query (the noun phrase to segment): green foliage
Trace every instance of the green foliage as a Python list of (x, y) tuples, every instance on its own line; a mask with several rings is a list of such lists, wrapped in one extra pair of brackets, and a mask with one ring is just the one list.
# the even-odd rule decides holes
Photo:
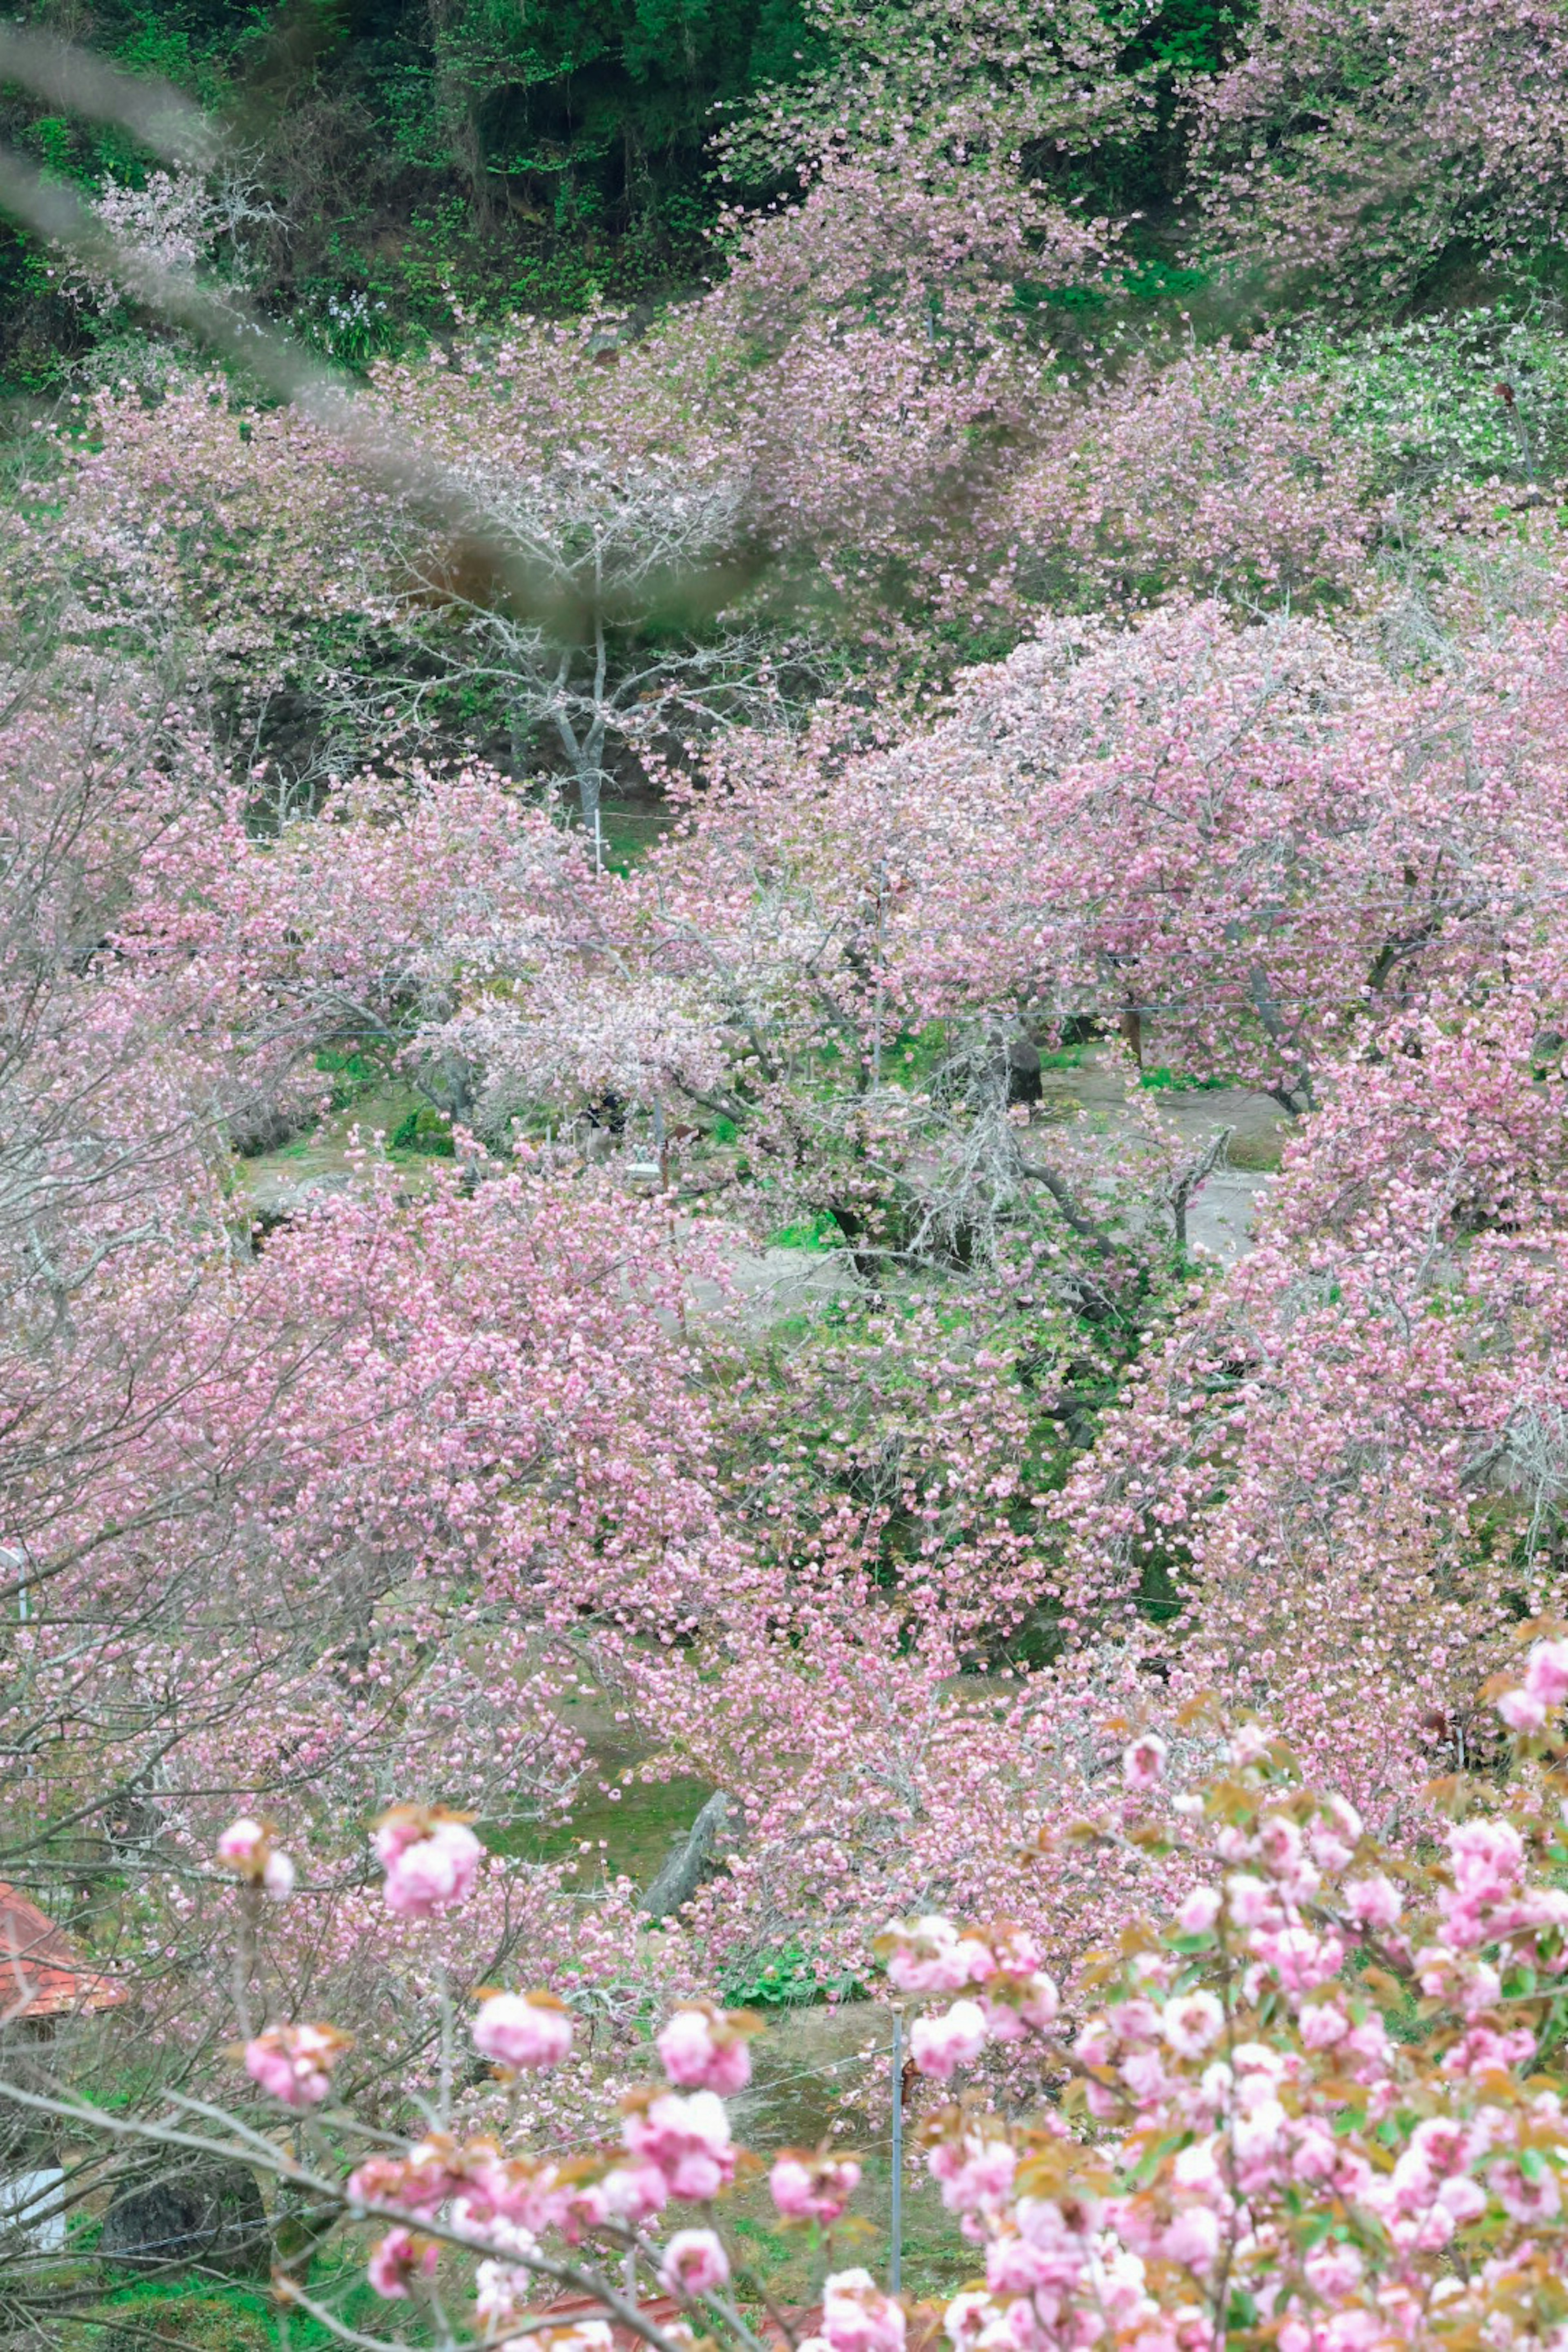
[(786, 1224), (769, 1236), (769, 1246), (818, 1251), (844, 1247), (843, 1236), (829, 1213), (820, 1212), (808, 1220), (799, 1220)]
[(1180, 266), (1157, 254), (1142, 257), (1123, 273), (1123, 283), (1129, 294), (1138, 302), (1149, 305), (1169, 302), (1184, 302), (1195, 299), (1209, 283), (1209, 273), (1200, 268)]
[(266, 2290), (194, 2279), (186, 2281), (136, 2281), (116, 2294), (104, 2305), (102, 2315), (75, 2339), (80, 2345), (118, 2340), (145, 2340), (180, 2345), (193, 2352), (258, 2352), (278, 2343), (275, 2316)]
[(432, 1108), (422, 1107), (406, 1114), (390, 1136), (388, 1141), (390, 1150), (427, 1157), (454, 1157), (455, 1148), (450, 1121)]
[(1140, 1074), (1139, 1084), (1142, 1088), (1157, 1091), (1200, 1091), (1222, 1088), (1227, 1082), (1220, 1077), (1198, 1077), (1175, 1074), (1167, 1066), (1160, 1066), (1152, 1069), (1145, 1069)]
[[(182, 2347), (182, 2352), (270, 2352), (282, 2342), (277, 2305), (268, 2287), (195, 2275), (184, 2278), (130, 2280), (111, 2292), (96, 2311), (67, 2328), (60, 2339), (62, 2352), (87, 2352), (106, 2344), (141, 2342)], [(374, 2326), (380, 2306), (359, 2262), (344, 2263), (341, 2247), (310, 2265), (310, 2296), (331, 2308), (340, 2325), (350, 2327)], [(296, 2312), (289, 2317), (288, 2352), (323, 2352), (339, 2338), (310, 2315)], [(423, 2331), (409, 2341), (426, 2340)]]
[(1362, 442), (1373, 457), (1374, 487), (1386, 493), (1438, 491), (1491, 479), (1556, 479), (1568, 467), (1568, 344), (1562, 334), (1538, 319), (1501, 305), (1486, 305), (1454, 317), (1417, 319), (1345, 339), (1331, 339), (1316, 326), (1299, 338), (1302, 358), (1333, 382), (1345, 397), (1342, 425)]
[[(717, 201), (707, 149), (719, 113), (763, 83), (786, 79), (816, 51), (800, 0), (310, 0), (277, 9), (211, 0), (92, 0), (71, 19), (70, 35), (134, 71), (163, 77), (240, 128), (248, 167), (278, 221), (252, 236), (260, 293), (332, 359), (354, 368), (448, 320), (453, 294), (469, 310), (564, 311), (658, 294), (701, 266)], [(37, 348), (79, 358), (97, 338), (93, 314), (58, 300), (30, 244), (0, 234), (0, 375), (14, 393), (49, 390), (60, 376)], [(122, 132), (37, 108), (16, 93), (0, 97), (0, 136), (21, 143), (47, 172), (90, 192), (109, 174), (138, 185), (153, 162)], [(21, 12), (58, 28), (43, 0)]]
[(331, 1108), (335, 1113), (348, 1108), (384, 1080), (385, 1073), (374, 1059), (357, 1048), (345, 1051), (324, 1049), (314, 1057), (316, 1069), (332, 1079)]
[(802, 1944), (794, 1939), (772, 1952), (755, 1957), (750, 1963), (721, 1980), (721, 1996), (727, 2003), (763, 2010), (798, 2007), (829, 2000), (862, 2000), (868, 1997), (868, 1988), (852, 1975), (841, 1972), (826, 1978), (819, 1975), (816, 1965)]

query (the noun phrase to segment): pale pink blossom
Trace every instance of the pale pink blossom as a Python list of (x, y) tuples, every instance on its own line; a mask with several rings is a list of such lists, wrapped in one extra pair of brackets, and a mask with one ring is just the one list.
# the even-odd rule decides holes
[(1175, 1915), (1177, 1927), (1183, 1935), (1205, 1935), (1212, 1932), (1219, 1917), (1222, 1907), (1222, 1896), (1216, 1889), (1205, 1886), (1194, 1889), (1185, 1896), (1178, 1906)]
[(1169, 1750), (1164, 1740), (1152, 1732), (1143, 1732), (1122, 1751), (1121, 1767), (1124, 1782), (1131, 1790), (1142, 1791), (1155, 1788), (1163, 1778)]
[(963, 1936), (946, 1916), (927, 1914), (910, 1921), (891, 1919), (883, 1932), (894, 1944), (887, 1963), (889, 1979), (899, 1990), (915, 1994), (955, 1991), (989, 1972), (994, 1958), (984, 1944), (974, 1937)]
[(1229, 1917), (1237, 1928), (1245, 1930), (1259, 1927), (1279, 1915), (1278, 1896), (1267, 1882), (1248, 1874), (1237, 1873), (1229, 1876), (1226, 1882)]
[(1447, 1842), (1458, 1894), (1471, 1903), (1492, 1902), (1512, 1887), (1519, 1874), (1524, 1848), (1518, 1830), (1508, 1822), (1480, 1818), (1453, 1825), (1447, 1832)]
[(474, 1833), (462, 1822), (434, 1815), (413, 1820), (392, 1817), (376, 1832), (376, 1851), (385, 1866), (384, 1896), (388, 1908), (402, 1916), (424, 1919), (465, 1903), (474, 1891), (483, 1850)]
[(744, 2033), (730, 2024), (722, 2014), (707, 2005), (679, 2008), (656, 2038), (656, 2047), (669, 2080), (680, 2087), (707, 2089), (721, 2095), (731, 2095), (744, 2088), (751, 2076), (750, 2058)]
[(668, 2184), (670, 2196), (702, 2202), (713, 2197), (733, 2178), (736, 2156), (724, 2107), (716, 2094), (700, 2090), (685, 2096), (672, 2091), (659, 2094), (626, 2116), (621, 2135), (629, 2154), (657, 2168)]
[(1524, 1685), (1528, 1692), (1549, 1709), (1554, 1709), (1568, 1699), (1568, 1636), (1538, 1641), (1531, 1647), (1527, 1656)]
[(1478, 2219), (1485, 2211), (1488, 2200), (1486, 2191), (1479, 2182), (1468, 2177), (1462, 2176), (1445, 2180), (1436, 2191), (1438, 2200), (1460, 2228)]
[(367, 2276), (373, 2290), (386, 2299), (408, 2299), (413, 2280), (433, 2277), (437, 2266), (439, 2250), (436, 2242), (419, 2237), (404, 2226), (394, 2227), (373, 2247), (367, 2264)]
[(1307, 2254), (1303, 2265), (1306, 2277), (1315, 2292), (1330, 2303), (1350, 2294), (1363, 2275), (1363, 2259), (1354, 2247), (1336, 2239), (1329, 2239)]
[(258, 1864), (261, 1851), (269, 1842), (269, 1833), (263, 1824), (249, 1817), (240, 1817), (231, 1823), (217, 1839), (216, 1851), (221, 1860), (246, 1873)]
[(1242, 1767), (1261, 1762), (1267, 1759), (1272, 1744), (1272, 1735), (1263, 1725), (1247, 1723), (1237, 1729), (1229, 1741), (1229, 1752), (1232, 1762)]
[(1217, 2258), (1221, 2234), (1219, 2217), (1210, 2206), (1195, 2204), (1184, 2207), (1165, 2228), (1160, 2247), (1166, 2259), (1200, 2273), (1209, 2272)]
[(824, 2284), (822, 2334), (832, 2352), (903, 2352), (906, 2330), (905, 2315), (900, 2305), (879, 2288), (867, 2270), (856, 2268), (829, 2275)]
[(1510, 1730), (1522, 1737), (1532, 1735), (1544, 1726), (1549, 1711), (1548, 1702), (1522, 1685), (1502, 1694), (1496, 1702), (1498, 1712)]
[(1342, 1892), (1348, 1916), (1360, 1924), (1382, 1930), (1391, 1928), (1397, 1923), (1403, 1907), (1401, 1895), (1394, 1882), (1384, 1874), (1378, 1874), (1346, 1882)]
[(668, 2201), (671, 2191), (664, 2172), (654, 2162), (645, 2161), (614, 2168), (605, 2175), (599, 2186), (607, 2214), (637, 2227), (659, 2211)]
[(1300, 2013), (1300, 2030), (1303, 2047), (1314, 2051), (1328, 2049), (1345, 2040), (1351, 2030), (1349, 2019), (1336, 2002), (1331, 2000), (1304, 2006)]
[(717, 2234), (710, 2229), (691, 2229), (674, 2232), (664, 2248), (659, 2265), (659, 2279), (667, 2293), (695, 2297), (724, 2285), (731, 2274), (728, 2258)]
[(1217, 2040), (1225, 2029), (1225, 2011), (1219, 2000), (1213, 1992), (1199, 1989), (1167, 2000), (1161, 2013), (1161, 2030), (1175, 2054), (1186, 2058), (1197, 2058)]
[(261, 1883), (264, 1890), (271, 1899), (280, 1901), (286, 1899), (292, 1892), (296, 1883), (296, 1867), (291, 1858), (283, 1852), (275, 1849), (267, 1855), (262, 1867)]
[(829, 2224), (838, 2220), (861, 2177), (861, 2168), (855, 2159), (785, 2153), (775, 2159), (769, 2173), (769, 2187), (776, 2210), (786, 2220), (812, 2220)]
[(503, 2322), (516, 2317), (525, 2308), (534, 2275), (520, 2266), (492, 2259), (479, 2262), (475, 2272), (475, 2315), (488, 2331), (500, 2335)]
[(319, 2104), (329, 2095), (332, 2068), (349, 2044), (348, 2038), (327, 2025), (285, 2024), (267, 2029), (246, 2042), (242, 2058), (247, 2072), (261, 2089), (284, 2105), (300, 2110)]
[(958, 2068), (973, 2063), (986, 2045), (987, 2031), (984, 2014), (976, 2001), (960, 1999), (945, 2011), (916, 2020), (910, 2033), (911, 2059), (920, 2072), (940, 2081), (947, 2081)]
[(483, 2001), (471, 2029), (474, 2044), (480, 2054), (508, 2067), (528, 2070), (548, 2069), (558, 2065), (570, 2052), (574, 2030), (570, 2013), (553, 1997), (500, 1992), (489, 1995)]
[(275, 1845), (271, 1825), (248, 1817), (241, 1817), (230, 1824), (219, 1836), (216, 1849), (219, 1858), (249, 1883), (260, 1886), (275, 1900), (283, 1900), (291, 1893), (297, 1878), (293, 1861)]

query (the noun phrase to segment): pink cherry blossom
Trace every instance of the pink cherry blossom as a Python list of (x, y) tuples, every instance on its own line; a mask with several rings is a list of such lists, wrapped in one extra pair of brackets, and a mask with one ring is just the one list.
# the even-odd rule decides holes
[(262, 1868), (261, 1883), (264, 1890), (271, 1899), (280, 1901), (286, 1899), (292, 1892), (296, 1883), (296, 1865), (287, 1853), (275, 1850), (268, 1854)]
[(606, 2212), (634, 2226), (638, 2226), (661, 2210), (672, 2192), (664, 2172), (656, 2162), (647, 2161), (611, 2168), (599, 2184)]
[(367, 2276), (372, 2288), (385, 2299), (408, 2299), (414, 2281), (434, 2277), (440, 2250), (435, 2242), (420, 2238), (401, 2225), (390, 2231), (373, 2247), (367, 2265)]
[(1525, 1685), (1531, 1696), (1541, 1700), (1549, 1709), (1560, 1706), (1568, 1696), (1568, 1636), (1537, 1642), (1532, 1644), (1526, 1660)]
[(769, 2174), (769, 2187), (776, 2209), (785, 2220), (810, 2220), (830, 2224), (840, 2217), (861, 2176), (861, 2168), (855, 2159), (785, 2153), (775, 2158)]
[(1160, 2248), (1166, 2259), (1200, 2273), (1209, 2272), (1217, 2258), (1221, 2241), (1221, 2219), (1209, 2206), (1189, 2205), (1176, 2215), (1163, 2233)]
[(690, 2296), (701, 2295), (725, 2284), (730, 2277), (730, 2264), (723, 2247), (715, 2232), (707, 2229), (691, 2229), (675, 2232), (666, 2243), (660, 2262), (659, 2279), (668, 2293)]
[(679, 2009), (656, 2037), (656, 2047), (671, 2083), (682, 2087), (705, 2089), (728, 2096), (744, 2088), (750, 2078), (750, 2060), (745, 2037), (720, 2013), (706, 2006), (689, 2006)]
[(1535, 1696), (1526, 1687), (1521, 1686), (1503, 1693), (1497, 1702), (1498, 1712), (1509, 1728), (1517, 1734), (1528, 1736), (1541, 1730), (1547, 1719), (1549, 1708), (1545, 1700)]
[(1404, 1906), (1398, 1889), (1385, 1874), (1379, 1874), (1374, 1876), (1347, 1881), (1342, 1891), (1348, 1915), (1359, 1923), (1380, 1929), (1390, 1928), (1397, 1923)]
[(991, 1967), (991, 1956), (977, 1939), (962, 1935), (952, 1922), (940, 1915), (925, 1915), (910, 1921), (890, 1920), (883, 1933), (892, 1945), (887, 1964), (890, 1981), (900, 1990), (912, 1993), (958, 1990)]
[(1133, 1790), (1145, 1790), (1156, 1787), (1163, 1778), (1168, 1754), (1166, 1743), (1156, 1734), (1147, 1732), (1142, 1734), (1124, 1749), (1121, 1761), (1122, 1776), (1127, 1786)]
[(550, 1996), (494, 1993), (484, 2000), (472, 2027), (472, 2039), (480, 2054), (506, 2066), (527, 2070), (546, 2069), (558, 2065), (572, 2048), (574, 2030), (571, 2015)]
[(1161, 2028), (1166, 2041), (1178, 2055), (1188, 2059), (1199, 2056), (1218, 2039), (1225, 2026), (1225, 2013), (1219, 2000), (1210, 1991), (1197, 1990), (1176, 1997), (1165, 2003), (1161, 2017)]
[(271, 1825), (243, 1816), (230, 1824), (217, 1840), (217, 1855), (249, 1883), (260, 1886), (274, 1901), (286, 1899), (295, 1885), (297, 1874), (293, 1860), (274, 1844)]
[(671, 2091), (658, 2094), (626, 2117), (621, 2137), (629, 2154), (656, 2168), (667, 2181), (669, 2194), (677, 2199), (707, 2201), (733, 2178), (736, 2158), (727, 2115), (717, 2095), (700, 2089), (685, 2096)]
[(384, 1897), (388, 1909), (406, 1918), (429, 1918), (445, 1909), (466, 1903), (474, 1890), (483, 1850), (471, 1831), (460, 1821), (411, 1810), (387, 1816), (375, 1832), (376, 1852), (385, 1866)]
[(331, 2093), (332, 2068), (347, 2046), (347, 2038), (330, 2026), (285, 2024), (267, 2029), (246, 2042), (242, 2057), (247, 2073), (269, 2095), (290, 2108), (302, 2109), (321, 2103)]
[(910, 2029), (910, 2044), (913, 2062), (920, 2072), (940, 2081), (947, 2081), (957, 2069), (973, 2063), (985, 2047), (987, 2030), (984, 2014), (977, 2001), (961, 1999), (941, 2014), (919, 2018)]
[(231, 1823), (219, 1836), (216, 1850), (220, 1859), (247, 1873), (255, 1865), (259, 1866), (261, 1850), (268, 1842), (268, 1832), (261, 1823), (247, 1817), (241, 1817)]
[(1216, 1890), (1207, 1887), (1194, 1888), (1183, 1899), (1175, 1913), (1177, 1927), (1184, 1935), (1205, 1935), (1212, 1932), (1217, 1922), (1223, 1907), (1222, 1898)]
[(832, 2352), (902, 2352), (907, 2330), (902, 2306), (879, 2289), (868, 2272), (857, 2268), (829, 2274), (824, 2284), (822, 2333)]

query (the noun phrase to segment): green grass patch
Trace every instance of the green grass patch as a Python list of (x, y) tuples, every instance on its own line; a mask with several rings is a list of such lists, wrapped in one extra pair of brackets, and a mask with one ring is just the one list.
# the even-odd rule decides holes
[(824, 1978), (804, 1946), (794, 1940), (720, 1980), (725, 2001), (761, 2010), (796, 2008), (826, 2000), (831, 1996), (839, 2001), (868, 1999), (868, 1988), (849, 1972)]
[(431, 1107), (422, 1106), (405, 1115), (387, 1139), (390, 1150), (418, 1156), (452, 1158), (456, 1153), (450, 1120)]
[(315, 1069), (331, 1079), (331, 1108), (335, 1113), (348, 1108), (384, 1081), (386, 1073), (377, 1060), (358, 1049), (342, 1050), (324, 1047), (315, 1057)]
[(1222, 1077), (1212, 1076), (1200, 1077), (1174, 1073), (1166, 1066), (1160, 1066), (1153, 1069), (1142, 1071), (1139, 1081), (1140, 1086), (1147, 1090), (1208, 1091), (1222, 1089), (1230, 1082)]
[(809, 1220), (793, 1222), (780, 1228), (769, 1237), (769, 1246), (820, 1251), (840, 1248), (845, 1245), (843, 1234), (829, 1212), (823, 1211)]

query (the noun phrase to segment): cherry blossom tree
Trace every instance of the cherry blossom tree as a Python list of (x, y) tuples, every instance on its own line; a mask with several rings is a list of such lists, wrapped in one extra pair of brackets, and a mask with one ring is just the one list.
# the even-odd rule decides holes
[(1331, 299), (1385, 301), (1408, 290), (1462, 243), (1510, 258), (1539, 253), (1555, 237), (1563, 200), (1565, 147), (1554, 26), (1533, 11), (1415, 4), (1333, 13), (1290, 0), (1261, 9), (1218, 74), (1190, 83), (1196, 174), (1205, 189), (1207, 235), (1252, 268), (1313, 276)]
[[(1393, 2324), (1414, 2344), (1506, 2317), (1522, 2340), (1549, 2342), (1561, 2316), (1562, 2100), (1544, 2065), (1559, 2032), (1563, 1955), (1555, 1740), (1568, 1685), (1568, 1643), (1540, 1637), (1492, 1695), (1519, 1745), (1510, 1788), (1450, 1782), (1423, 1861), (1381, 1843), (1346, 1797), (1312, 1789), (1279, 1736), (1254, 1719), (1229, 1732), (1192, 1711), (1173, 1727), (1211, 1759), (1181, 1781), (1165, 1736), (1128, 1724), (1116, 1787), (1074, 1831), (1079, 1845), (1131, 1854), (1145, 1891), (1167, 1899), (1061, 1984), (1034, 1936), (1013, 1921), (930, 1913), (889, 1920), (880, 1948), (898, 1993), (929, 2003), (910, 2033), (913, 2066), (938, 2095), (983, 2061), (1023, 2071), (1037, 2095), (1033, 2116), (1012, 2122), (973, 2095), (931, 2105), (921, 2137), (947, 2208), (984, 2257), (984, 2280), (949, 2300), (942, 2320), (952, 2342), (1075, 2343), (1110, 2332), (1180, 2346), (1275, 2326), (1290, 2345), (1367, 2340)], [(724, 2203), (741, 2161), (723, 2100), (748, 2084), (752, 2019), (688, 2000), (656, 2037), (664, 2076), (624, 2095), (618, 2125), (546, 2151), (531, 2130), (532, 2083), (572, 2060), (582, 2014), (551, 1991), (490, 1989), (462, 2021), (489, 2072), (458, 2092), (448, 2060), (427, 2115), (398, 2133), (366, 2126), (349, 2038), (325, 2021), (274, 2021), (241, 2000), (239, 2061), (252, 2100), (183, 2103), (128, 2126), (79, 2095), (6, 2084), (10, 2099), (60, 2114), (107, 2150), (118, 2137), (239, 2158), (311, 2202), (312, 2228), (281, 2255), (273, 2287), (285, 2307), (338, 2329), (309, 2261), (333, 2230), (360, 2242), (381, 2316), (371, 2345), (407, 2341), (405, 2321), (447, 2347), (547, 2336), (602, 2346), (616, 2324), (663, 2352), (703, 2331), (748, 2347), (761, 2340), (732, 2292)], [(384, 1814), (374, 1833), (387, 1911), (444, 1929), (474, 1901), (481, 1851), (459, 1820), (406, 1806)], [(909, 2315), (863, 2268), (828, 2269), (814, 2344), (839, 2352), (905, 2343)], [(860, 2183), (854, 2158), (784, 2152), (768, 2179), (784, 2225), (836, 2228)], [(247, 1923), (270, 1901), (295, 1902), (287, 1853), (263, 1823), (242, 1817), (217, 1842)], [(286, 2148), (264, 2127), (270, 2114), (294, 2126)], [(565, 2287), (582, 2299), (552, 2319), (550, 2297)], [(651, 2307), (651, 2288), (676, 2299), (679, 2318)]]

